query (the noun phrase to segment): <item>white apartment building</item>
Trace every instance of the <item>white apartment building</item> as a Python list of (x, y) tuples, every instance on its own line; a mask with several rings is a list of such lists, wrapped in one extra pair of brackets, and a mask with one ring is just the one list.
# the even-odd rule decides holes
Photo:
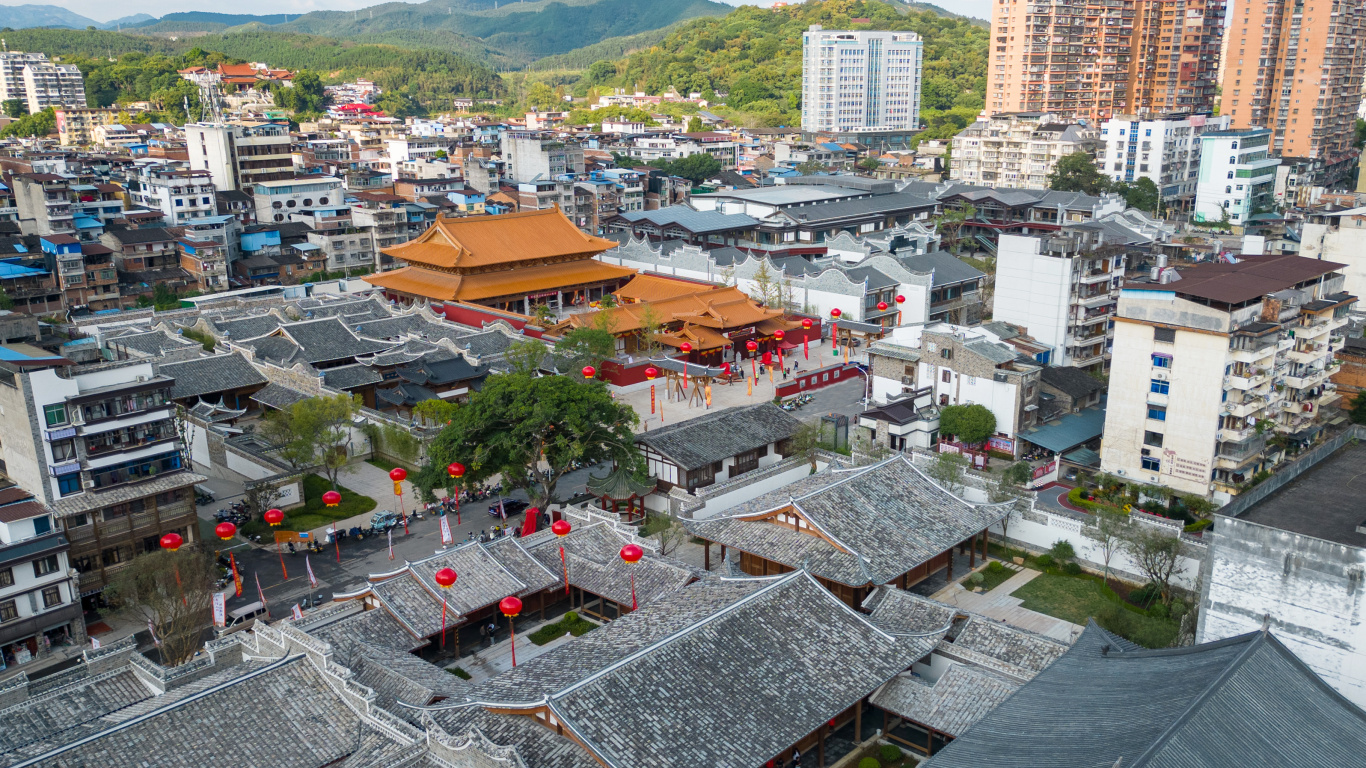
[(1322, 408), (1339, 398), (1329, 379), (1334, 347), (1340, 346), (1349, 308), (1357, 299), (1343, 291), (1342, 264), (1296, 256), (1247, 256), (1232, 264), (1205, 264), (1149, 282), (1127, 282), (1119, 297), (1100, 469), (1130, 481), (1163, 485), (1178, 492), (1227, 501), (1261, 471), (1271, 469), (1283, 459), (1285, 449), (1268, 442), (1275, 434), (1302, 444), (1312, 440), (1323, 425)]
[(289, 178), (293, 175), (293, 162), (288, 125), (273, 123), (191, 123), (184, 127), (186, 146), (192, 170), (209, 170), (215, 187), (222, 191), (245, 189), (259, 181), (270, 181)]
[(1271, 132), (1268, 128), (1209, 132), (1201, 135), (1200, 169), (1193, 218), (1193, 222), (1222, 222), (1226, 214), (1229, 224), (1239, 228), (1255, 213), (1274, 207), (1274, 189), (1279, 158), (1269, 156)]
[(82, 73), (74, 65), (56, 65), (50, 62), (46, 54), (6, 51), (0, 53), (0, 101), (15, 100), (23, 101), (31, 114), (49, 107), (76, 107), (83, 108), (87, 106)]
[(1126, 260), (1126, 247), (1134, 238), (1107, 233), (1101, 225), (1085, 224), (1067, 227), (1057, 236), (1029, 236), (1002, 234), (999, 239), (993, 319), (1024, 327), (1035, 340), (1052, 348), (1049, 364), (1102, 371), (1106, 368), (1113, 340), (1111, 325)]
[(1067, 123), (1048, 113), (1002, 113), (977, 121), (955, 136), (952, 142), (952, 178), (965, 183), (987, 186), (1029, 189), (1047, 189), (1047, 178), (1062, 157), (1079, 152), (1094, 154), (1097, 148), (1096, 131), (1083, 125)]
[(923, 43), (915, 32), (825, 30), (819, 25), (812, 25), (803, 35), (803, 93), (802, 126), (804, 131), (915, 130), (919, 128)]
[(375, 268), (377, 252), (373, 245), (372, 232), (368, 229), (353, 227), (348, 227), (334, 230), (309, 232), (307, 236), (308, 242), (317, 245), (327, 256), (327, 271), (333, 271)]
[(540, 133), (507, 131), (500, 135), (500, 154), (504, 164), (504, 177), (515, 183), (526, 183), (542, 180), (550, 180), (563, 175), (585, 173), (584, 151), (578, 144)]
[(1146, 119), (1140, 116), (1118, 116), (1101, 124), (1096, 162), (1101, 172), (1113, 181), (1132, 183), (1142, 178), (1149, 178), (1156, 185), (1163, 200), (1168, 202), (1194, 198), (1199, 175), (1201, 146), (1200, 135), (1206, 131), (1219, 131), (1228, 129), (1229, 117), (1187, 116)]
[(337, 207), (343, 203), (342, 181), (334, 176), (296, 179), (289, 178), (278, 180), (257, 182), (247, 191), (253, 195), (256, 211), (256, 220), (261, 223), (289, 221), (289, 214), (294, 211), (311, 210), (317, 207)]
[(162, 163), (142, 163), (134, 168), (127, 183), (128, 194), (134, 206), (161, 211), (168, 226), (181, 226), (201, 218), (216, 216), (215, 190), (210, 173), (204, 170), (190, 170), (182, 166)]
[(52, 512), (28, 492), (16, 486), (0, 488), (0, 669), (12, 670), (47, 656), (52, 648), (62, 642), (84, 640), (84, 626), (78, 586), (68, 558), (69, 544), (54, 521)]

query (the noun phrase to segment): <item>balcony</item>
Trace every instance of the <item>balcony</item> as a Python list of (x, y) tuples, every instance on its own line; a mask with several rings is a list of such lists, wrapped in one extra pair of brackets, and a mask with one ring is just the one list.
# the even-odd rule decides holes
[(1267, 405), (1267, 400), (1257, 397), (1246, 401), (1240, 402), (1229, 402), (1224, 404), (1223, 413), (1226, 415), (1244, 418), (1260, 413)]
[(1077, 302), (1080, 306), (1088, 309), (1112, 305), (1116, 303), (1116, 297), (1112, 296), (1108, 291), (1086, 297), (1078, 297)]
[(1114, 278), (1115, 274), (1108, 270), (1094, 270), (1079, 276), (1079, 283), (1087, 285), (1108, 282)]
[(1287, 387), (1297, 390), (1302, 390), (1315, 387), (1327, 380), (1329, 372), (1325, 370), (1307, 372), (1300, 376), (1288, 375), (1284, 377), (1283, 382)]
[(1246, 371), (1243, 375), (1229, 375), (1225, 377), (1225, 389), (1252, 390), (1262, 386), (1270, 381), (1270, 373), (1263, 370)]
[(1249, 364), (1258, 363), (1276, 352), (1277, 348), (1277, 344), (1268, 344), (1261, 347), (1250, 349), (1236, 349), (1230, 350), (1230, 358), (1234, 361), (1240, 363)]

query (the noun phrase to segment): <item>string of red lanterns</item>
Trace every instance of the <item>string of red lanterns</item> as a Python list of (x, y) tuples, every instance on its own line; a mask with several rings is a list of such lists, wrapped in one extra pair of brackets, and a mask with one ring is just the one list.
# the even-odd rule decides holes
[(403, 502), (401, 482), (407, 478), (407, 471), (401, 467), (396, 467), (388, 473), (394, 484), (394, 493), (399, 498), (401, 516), (405, 531), (405, 535), (409, 534), (406, 512)]

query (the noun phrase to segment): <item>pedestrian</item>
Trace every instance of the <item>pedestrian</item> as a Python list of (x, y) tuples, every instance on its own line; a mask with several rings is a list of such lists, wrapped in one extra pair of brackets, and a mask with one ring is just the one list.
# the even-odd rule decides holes
[(794, 749), (792, 761), (793, 768), (799, 768), (801, 761), (802, 756), (799, 749)]

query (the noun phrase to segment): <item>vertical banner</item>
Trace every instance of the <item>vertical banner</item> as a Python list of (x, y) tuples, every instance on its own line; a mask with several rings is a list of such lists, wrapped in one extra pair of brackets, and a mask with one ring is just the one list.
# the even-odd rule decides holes
[(391, 530), (386, 531), (388, 540), (388, 556), (390, 561), (394, 560), (393, 544), (392, 539), (392, 528)]
[(303, 617), (302, 611), (299, 604), (297, 603), (292, 606), (292, 613), (293, 619), (297, 621), (302, 619)]
[(101, 646), (100, 641), (94, 637), (90, 638), (92, 645), (92, 650), (98, 650)]
[(441, 533), (441, 539), (443, 546), (451, 544), (453, 541), (453, 536), (450, 528), (449, 521), (447, 516), (442, 516), (440, 521)]
[(221, 628), (226, 626), (226, 592), (218, 592), (213, 594), (212, 602), (213, 606), (213, 617), (214, 625)]
[(315, 588), (318, 586), (318, 582), (313, 572), (307, 554), (306, 556), (306, 569), (311, 588)]
[(259, 574), (254, 574), (256, 584), (258, 591), (258, 596), (260, 601), (267, 612), (267, 616), (269, 617), (269, 610), (267, 602), (259, 581)]
[(152, 620), (148, 620), (147, 624), (151, 638), (155, 646), (159, 648), (161, 645), (160, 641), (156, 634), (155, 626)]
[(242, 597), (242, 579), (235, 562), (235, 556), (230, 552), (230, 562), (236, 597)]

